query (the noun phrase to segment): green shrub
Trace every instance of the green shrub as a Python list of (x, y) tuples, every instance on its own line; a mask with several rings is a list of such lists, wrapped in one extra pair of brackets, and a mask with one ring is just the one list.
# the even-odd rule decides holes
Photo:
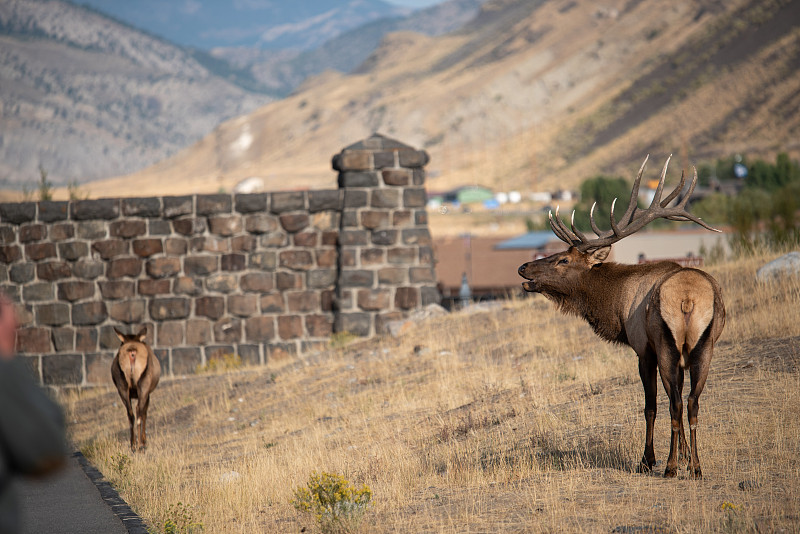
[(203, 531), (204, 527), (202, 523), (195, 520), (192, 510), (185, 504), (179, 502), (176, 504), (170, 505), (168, 511), (168, 515), (163, 524), (163, 534), (195, 534)]
[(372, 497), (372, 491), (365, 485), (358, 489), (342, 476), (335, 473), (319, 473), (314, 472), (310, 476), (306, 486), (295, 488), (294, 497), (290, 502), (299, 511), (313, 516), (323, 533), (332, 534), (356, 532)]
[(223, 372), (237, 369), (243, 366), (243, 362), (239, 354), (229, 353), (219, 356), (211, 356), (206, 363), (198, 366), (196, 370), (197, 373), (206, 373)]

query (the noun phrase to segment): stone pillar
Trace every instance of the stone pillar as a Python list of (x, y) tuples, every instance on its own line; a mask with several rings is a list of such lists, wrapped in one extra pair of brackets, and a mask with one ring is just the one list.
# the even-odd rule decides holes
[(343, 191), (343, 204), (339, 232), (338, 277), (336, 289), (335, 331), (365, 336), (384, 332), (387, 323), (407, 316), (409, 312), (431, 303), (438, 303), (441, 298), (436, 287), (432, 244), (427, 222), (424, 166), (429, 161), (428, 153), (374, 133), (368, 138), (345, 148), (333, 158), (333, 167), (338, 173), (339, 188)]

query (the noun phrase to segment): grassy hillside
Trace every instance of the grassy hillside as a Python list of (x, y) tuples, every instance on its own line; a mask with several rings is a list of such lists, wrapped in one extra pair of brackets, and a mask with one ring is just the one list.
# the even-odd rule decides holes
[(635, 474), (644, 442), (643, 397), (633, 351), (601, 342), (581, 320), (562, 316), (540, 296), (507, 303), (500, 308), (452, 315), (421, 324), (399, 337), (362, 341), (303, 360), (274, 361), (266, 368), (164, 381), (151, 399), (149, 450), (133, 456), (128, 449), (127, 422), (115, 391), (102, 388), (64, 393), (72, 438), (132, 505), (155, 528), (174, 516), (178, 501), (210, 532), (290, 532), (314, 526), (289, 504), (294, 488), (303, 485), (312, 471), (334, 471), (373, 490), (373, 501), (362, 526), (362, 532), (673, 532), (796, 532), (800, 505), (800, 423), (796, 415), (800, 407), (800, 285), (797, 279), (774, 285), (756, 285), (753, 271), (771, 257), (761, 257), (710, 268), (723, 288), (729, 317), (701, 401), (698, 436), (704, 480), (690, 481), (683, 470), (675, 480), (661, 478), (668, 450), (669, 406), (660, 385), (655, 438), (658, 474)]

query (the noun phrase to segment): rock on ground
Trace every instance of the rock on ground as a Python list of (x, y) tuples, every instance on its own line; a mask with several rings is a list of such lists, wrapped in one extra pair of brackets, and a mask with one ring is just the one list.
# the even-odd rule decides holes
[(757, 270), (756, 275), (756, 279), (760, 282), (765, 282), (771, 280), (775, 280), (785, 276), (800, 275), (800, 252), (791, 252), (766, 264)]

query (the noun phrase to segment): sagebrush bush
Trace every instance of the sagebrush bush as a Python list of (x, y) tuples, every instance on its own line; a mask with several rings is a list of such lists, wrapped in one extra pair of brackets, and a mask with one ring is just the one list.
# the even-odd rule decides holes
[(372, 493), (369, 487), (364, 485), (358, 490), (344, 477), (335, 473), (319, 473), (314, 472), (310, 476), (306, 486), (296, 488), (291, 503), (297, 510), (313, 516), (323, 533), (349, 533), (357, 530), (361, 522), (372, 497)]

